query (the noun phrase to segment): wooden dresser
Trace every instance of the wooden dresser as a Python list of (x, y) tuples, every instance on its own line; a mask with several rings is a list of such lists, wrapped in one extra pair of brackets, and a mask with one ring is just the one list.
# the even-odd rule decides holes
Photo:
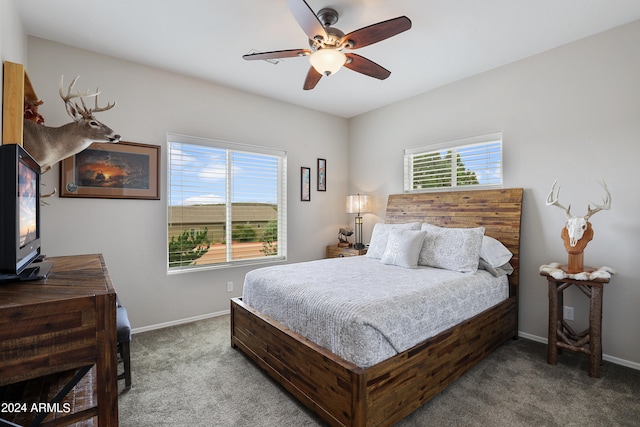
[[(101, 427), (118, 426), (116, 338), (116, 296), (102, 254), (46, 258), (53, 265), (47, 280), (0, 285), (0, 392), (4, 391), (4, 395), (0, 395), (0, 426), (3, 419), (20, 425), (31, 424), (38, 418), (37, 424), (56, 426), (87, 420)], [(71, 404), (60, 396), (57, 405), (43, 400), (41, 388), (27, 385), (40, 382), (63, 375), (74, 379), (68, 386), (70, 394), (77, 393)], [(11, 401), (7, 401), (8, 391), (12, 388), (19, 388), (24, 395)], [(90, 384), (83, 390), (90, 396), (80, 396), (73, 385), (83, 382)], [(76, 403), (81, 401), (85, 403), (77, 408)], [(31, 392), (36, 388), (40, 389), (35, 395)], [(52, 392), (47, 399), (59, 392)]]

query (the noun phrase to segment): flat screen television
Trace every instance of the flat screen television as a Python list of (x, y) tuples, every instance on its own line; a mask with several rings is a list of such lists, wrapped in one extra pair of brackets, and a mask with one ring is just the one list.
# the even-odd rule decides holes
[(41, 248), (40, 227), (40, 185), (41, 169), (37, 162), (18, 144), (2, 144), (0, 148), (0, 282), (35, 280), (45, 278), (50, 267), (49, 263), (33, 262), (39, 260)]

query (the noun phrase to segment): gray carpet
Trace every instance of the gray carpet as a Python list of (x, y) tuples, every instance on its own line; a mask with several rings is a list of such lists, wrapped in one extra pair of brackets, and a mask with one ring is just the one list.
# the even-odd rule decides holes
[[(119, 395), (120, 426), (238, 426), (291, 427), (324, 425), (239, 352), (230, 347), (229, 315), (135, 335), (131, 345), (133, 380), (133, 388)], [(640, 371), (605, 362), (599, 380), (587, 376), (588, 356), (566, 352), (559, 356), (559, 365), (551, 366), (546, 363), (546, 345), (522, 339), (507, 343), (446, 390), (399, 423), (399, 427), (434, 426), (640, 426)]]

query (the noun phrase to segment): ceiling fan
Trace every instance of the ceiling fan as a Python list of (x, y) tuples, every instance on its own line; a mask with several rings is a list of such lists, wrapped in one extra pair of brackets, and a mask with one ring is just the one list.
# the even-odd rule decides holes
[(367, 26), (347, 34), (332, 26), (338, 21), (339, 16), (337, 11), (331, 8), (323, 8), (316, 14), (304, 0), (287, 0), (288, 6), (299, 24), (308, 37), (310, 49), (294, 49), (254, 53), (243, 55), (244, 60), (265, 60), (308, 56), (311, 64), (303, 86), (303, 90), (310, 90), (315, 87), (323, 75), (328, 76), (337, 72), (343, 66), (357, 72), (382, 80), (388, 78), (391, 72), (378, 64), (357, 54), (347, 51), (364, 47), (394, 36), (411, 28), (411, 21), (406, 15)]

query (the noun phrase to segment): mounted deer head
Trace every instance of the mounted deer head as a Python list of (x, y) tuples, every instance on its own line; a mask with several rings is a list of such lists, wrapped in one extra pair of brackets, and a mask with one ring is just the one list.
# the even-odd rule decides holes
[[(74, 121), (57, 128), (49, 127), (24, 119), (24, 139), (23, 144), (28, 153), (40, 164), (43, 173), (50, 169), (53, 165), (64, 159), (80, 152), (87, 148), (92, 142), (104, 142), (115, 143), (119, 142), (121, 137), (110, 128), (99, 121), (94, 117), (94, 113), (106, 111), (114, 107), (116, 103), (109, 103), (104, 107), (98, 107), (99, 88), (93, 94), (88, 91), (84, 93), (72, 93), (75, 84), (79, 77), (78, 75), (71, 83), (66, 94), (63, 93), (63, 76), (60, 81), (59, 90), (60, 96), (64, 102), (68, 114), (72, 117)], [(95, 107), (88, 109), (83, 98), (95, 97)], [(79, 99), (81, 105), (71, 100)]]
[(596, 213), (602, 210), (609, 210), (611, 207), (611, 196), (605, 181), (600, 182), (606, 193), (603, 204), (599, 205), (595, 205), (593, 209), (589, 203), (587, 214), (582, 217), (578, 217), (571, 215), (570, 211), (571, 205), (565, 207), (559, 203), (558, 199), (559, 195), (559, 187), (556, 180), (553, 184), (551, 191), (547, 197), (546, 206), (556, 206), (565, 211), (567, 221), (562, 231), (561, 236), (565, 243), (565, 248), (569, 255), (568, 273), (576, 273), (582, 271), (584, 267), (583, 260), (583, 252), (586, 246), (593, 236), (593, 231), (589, 219)]

